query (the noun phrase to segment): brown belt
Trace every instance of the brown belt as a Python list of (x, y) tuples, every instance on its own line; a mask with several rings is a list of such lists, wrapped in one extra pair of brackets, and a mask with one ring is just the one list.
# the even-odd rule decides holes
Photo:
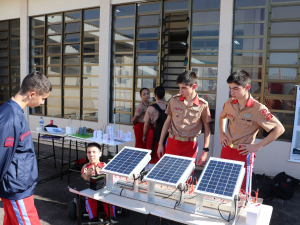
[(241, 145), (231, 144), (233, 143), (228, 143), (228, 146), (231, 148), (238, 149), (242, 146)]
[(183, 142), (186, 141), (196, 141), (197, 139), (197, 137), (194, 137), (188, 138), (175, 136), (171, 134), (169, 134), (169, 137), (176, 140), (183, 141)]

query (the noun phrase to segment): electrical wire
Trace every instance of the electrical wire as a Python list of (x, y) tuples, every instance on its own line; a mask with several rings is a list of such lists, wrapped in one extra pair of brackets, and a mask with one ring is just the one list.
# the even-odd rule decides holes
[(219, 213), (223, 220), (227, 221), (228, 222), (232, 221), (235, 217), (236, 215), (236, 210), (237, 200), (235, 199), (234, 198), (235, 209), (234, 213), (235, 211), (233, 218), (230, 219), (231, 213), (229, 214), (228, 219), (225, 219), (222, 215), (220, 211), (219, 207), (221, 204), (225, 204), (224, 200), (218, 205), (218, 209)]

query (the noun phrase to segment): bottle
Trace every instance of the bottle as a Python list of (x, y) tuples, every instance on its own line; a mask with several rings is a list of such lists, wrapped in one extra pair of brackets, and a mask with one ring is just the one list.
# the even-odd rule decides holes
[(42, 116), (41, 115), (39, 122), (40, 129), (43, 131), (44, 129), (44, 121)]

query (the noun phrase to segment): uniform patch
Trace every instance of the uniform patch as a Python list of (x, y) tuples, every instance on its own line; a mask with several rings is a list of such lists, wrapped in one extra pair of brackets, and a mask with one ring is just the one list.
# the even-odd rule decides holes
[(233, 115), (229, 114), (227, 114), (228, 117), (232, 117), (233, 119)]
[(246, 113), (244, 116), (247, 118), (251, 118), (253, 116), (249, 113)]
[(263, 109), (260, 111), (261, 115), (266, 115), (268, 111), (265, 109)]
[(5, 141), (4, 147), (13, 147), (14, 142), (14, 138), (10, 136), (11, 137), (6, 138)]
[(174, 109), (177, 110), (182, 111), (182, 109), (180, 108), (175, 107)]
[(139, 108), (137, 108), (136, 111), (138, 113), (142, 110)]
[(193, 110), (198, 112), (199, 110), (199, 108), (198, 107), (194, 107), (192, 108)]
[(31, 133), (32, 132), (29, 131), (25, 132), (25, 133), (21, 135), (20, 139), (21, 143), (25, 138), (31, 134)]
[(272, 119), (273, 117), (274, 116), (270, 113), (269, 113), (265, 115), (265, 119), (268, 121)]

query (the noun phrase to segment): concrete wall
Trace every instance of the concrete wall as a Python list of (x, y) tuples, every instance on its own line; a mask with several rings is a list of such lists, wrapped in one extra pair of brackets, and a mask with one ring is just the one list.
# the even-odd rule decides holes
[[(99, 107), (99, 123), (85, 121), (85, 126), (90, 128), (97, 129), (108, 123), (109, 113), (110, 61), (110, 37), (111, 27), (112, 5), (119, 4), (124, 4), (138, 2), (133, 0), (89, 0), (85, 1), (81, 0), (12, 0), (8, 1), (0, 0), (0, 20), (12, 19), (21, 17), (21, 52), (21, 77), (28, 73), (28, 47), (26, 47), (26, 42), (28, 45), (28, 32), (24, 31), (28, 28), (28, 17), (32, 16), (93, 7), (100, 7), (101, 12), (100, 25), (100, 40), (99, 47), (100, 51), (99, 70), (99, 83), (102, 86), (99, 89), (98, 103)], [(219, 157), (221, 151), (221, 147), (219, 141), (219, 116), (224, 103), (227, 99), (229, 92), (228, 86), (226, 82), (227, 77), (231, 70), (231, 55), (233, 15), (233, 0), (221, 1), (220, 27), (218, 72), (217, 101), (215, 126), (215, 134), (211, 136), (210, 149), (209, 156)], [(298, 178), (300, 178), (298, 171), (299, 163), (289, 162), (291, 143), (287, 142), (276, 141), (270, 144), (259, 151), (256, 158), (254, 172), (259, 173), (265, 173), (272, 176), (282, 171)], [(29, 116), (29, 124), (31, 129), (35, 130), (39, 120), (39, 116)], [(63, 128), (67, 126), (68, 120), (55, 118), (53, 122)], [(116, 125), (116, 130), (122, 129), (124, 132), (133, 131), (132, 126)], [(203, 146), (203, 133), (198, 137), (200, 153)], [(45, 117), (45, 124), (48, 124), (51, 118)], [(26, 8), (25, 6), (28, 2), (28, 9), (25, 13)], [(36, 139), (36, 134), (32, 136)], [(129, 144), (133, 146), (134, 142)], [(260, 141), (256, 139), (256, 143)]]

